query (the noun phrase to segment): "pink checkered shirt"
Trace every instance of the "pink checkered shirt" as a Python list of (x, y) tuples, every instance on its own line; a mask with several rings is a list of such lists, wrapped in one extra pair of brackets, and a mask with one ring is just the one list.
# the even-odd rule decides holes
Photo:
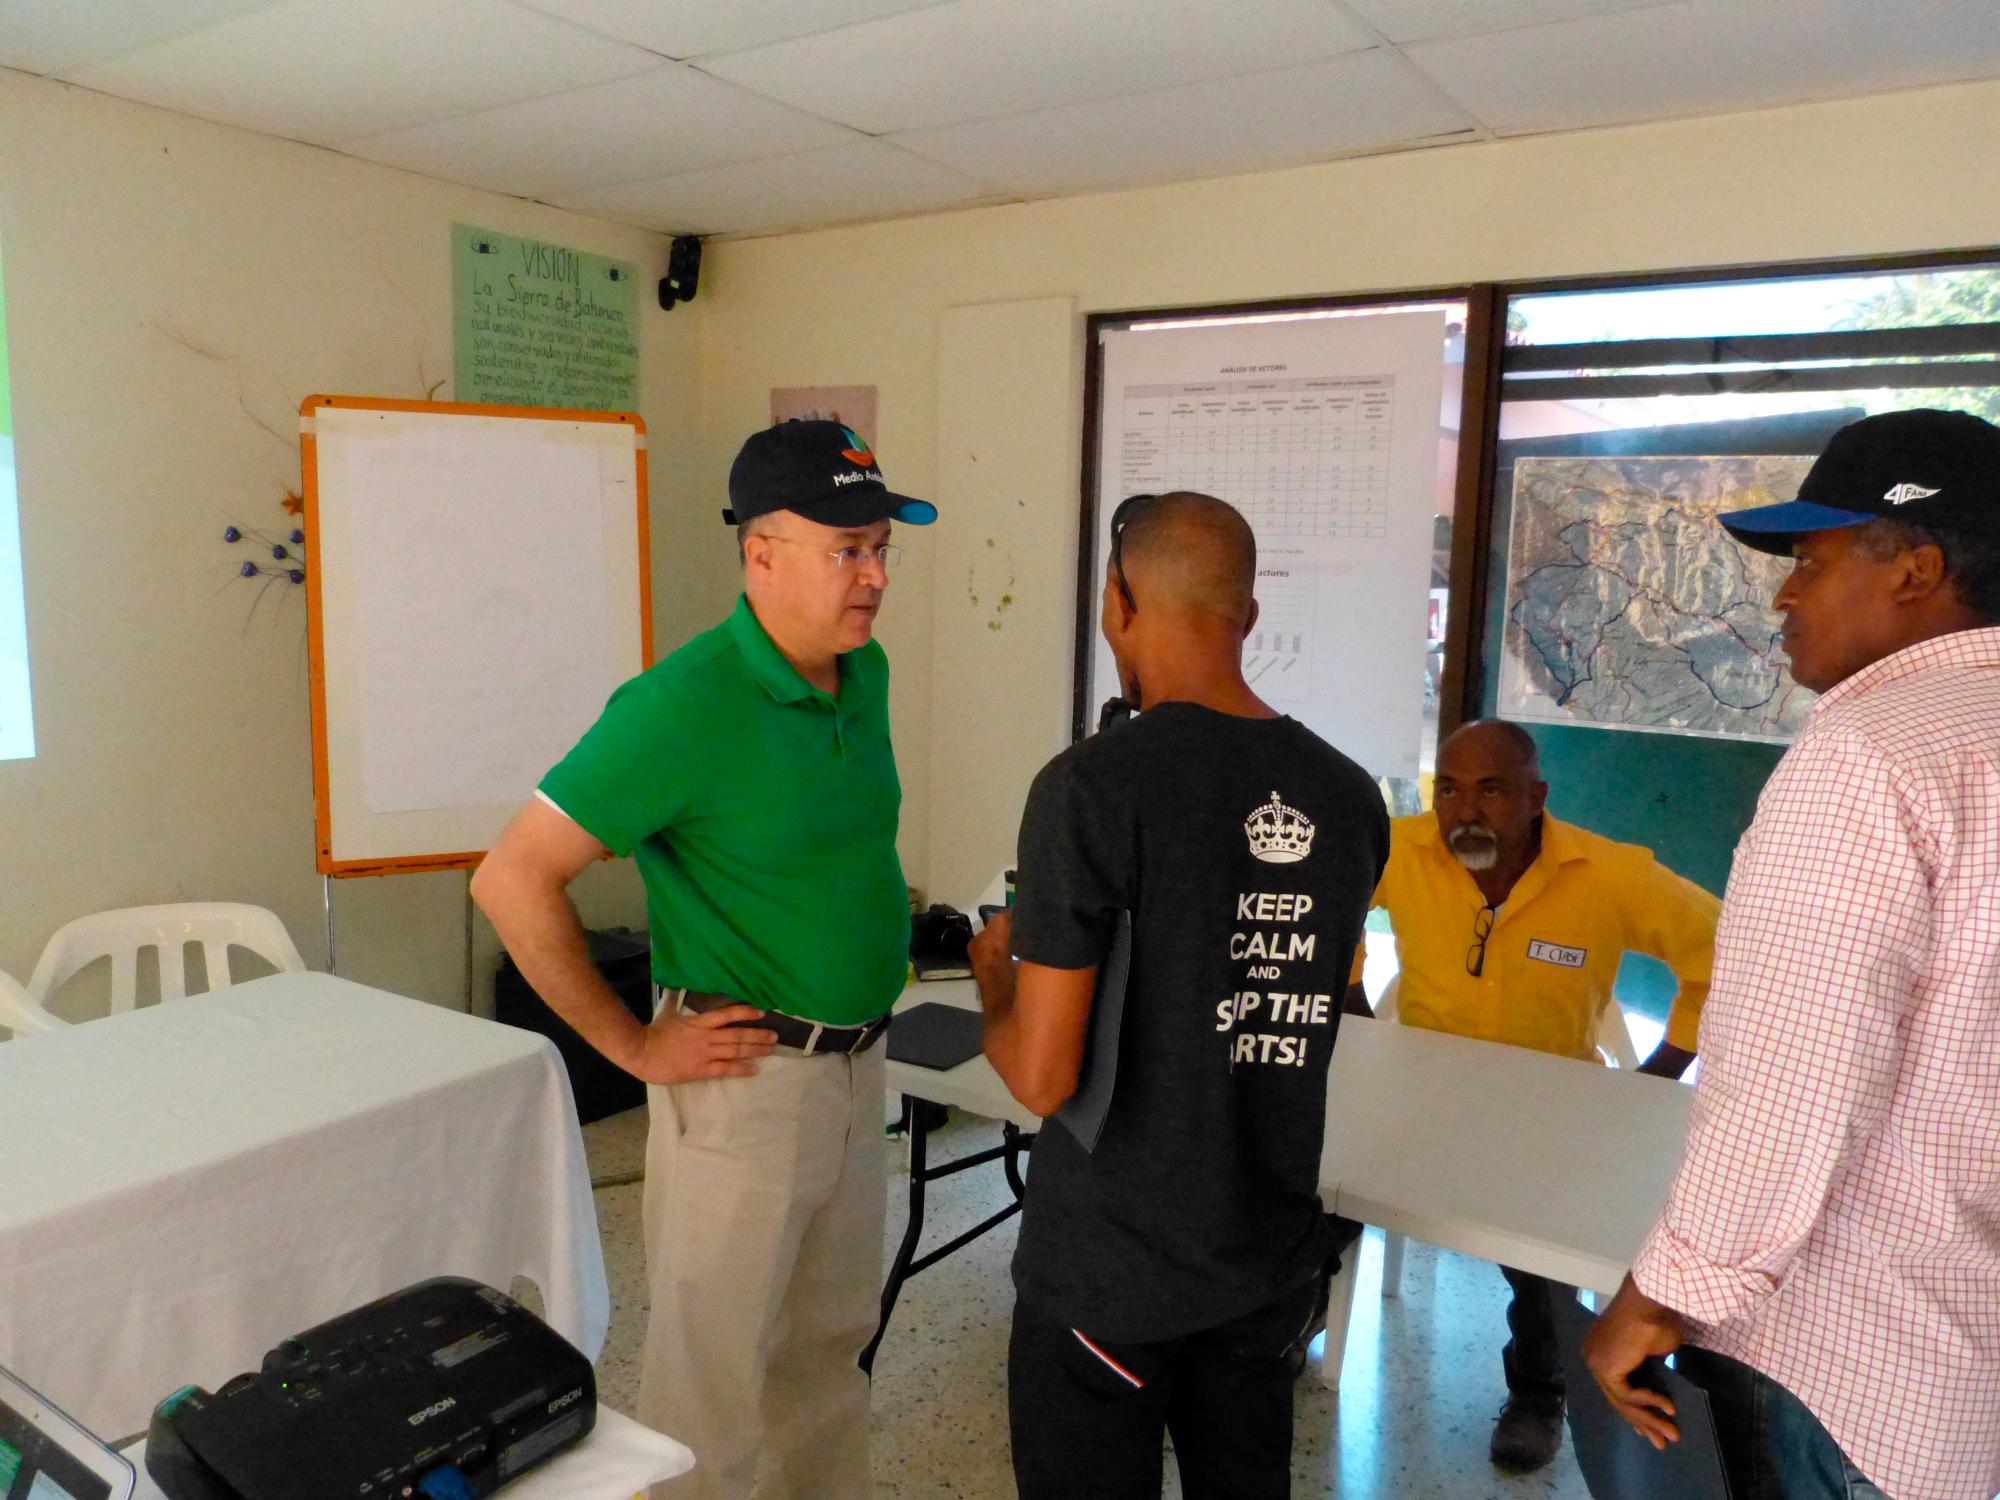
[(1714, 981), (1700, 1027), (1701, 1066), (1685, 1155), (1665, 1210), (1634, 1265), (1639, 1289), (1693, 1320), (1692, 1341), (1745, 1362), (1785, 1386), (1811, 1408), (1855, 1465), (1895, 1500), (1987, 1500), (2000, 1491), (2000, 627), (1951, 633), (1893, 654), (1830, 689), (1769, 781), (1734, 863), (1716, 942)]

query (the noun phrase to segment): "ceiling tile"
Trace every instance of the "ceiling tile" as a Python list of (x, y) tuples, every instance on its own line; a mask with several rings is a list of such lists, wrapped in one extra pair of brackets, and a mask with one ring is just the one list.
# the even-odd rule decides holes
[(924, 128), (1121, 95), (1332, 56), (1372, 46), (1373, 38), (1327, 0), (1148, 0), (955, 0), (941, 5), (823, 34), (703, 60), (702, 68), (798, 107), (872, 133)]
[(1412, 45), (1407, 54), (1480, 121), (1505, 134), (1734, 111), (1940, 83), (2000, 73), (2000, 5), (1991, 0), (1771, 0), (1685, 0), (1661, 7), (1477, 37)]
[(1636, 10), (1676, 0), (1343, 0), (1347, 7), (1395, 43), (1473, 34), (1481, 34), (1590, 16)]
[(589, 28), (605, 36), (642, 46), (676, 59), (750, 47), (829, 30), (921, 7), (937, 0), (729, 0), (725, 2), (664, 4), (657, 0), (521, 0), (539, 10)]
[(667, 177), (605, 189), (560, 201), (560, 205), (671, 233), (756, 233), (893, 217), (1004, 197), (985, 183), (875, 140), (863, 140), (833, 148), (794, 156)]
[(790, 154), (857, 139), (853, 132), (746, 92), (681, 64), (666, 64), (652, 72), (342, 144), (340, 149), (356, 156), (454, 181), (522, 196), (551, 199), (605, 185)]
[(0, 66), (46, 75), (108, 58), (270, 5), (273, 0), (127, 0), (123, 3), (82, 3), (78, 0), (8, 0), (0, 9)]
[(1216, 176), (1287, 166), (1467, 130), (1472, 124), (1394, 55), (1379, 51), (1263, 73), (1190, 85), (1129, 98), (1093, 103), (891, 137), (897, 145), (1030, 196)]
[(68, 80), (120, 96), (266, 133), (325, 144), (450, 117), (509, 101), (553, 93), (657, 67), (660, 59), (641, 49), (606, 40), (503, 0), (376, 0), (290, 0), (284, 4), (64, 75)]

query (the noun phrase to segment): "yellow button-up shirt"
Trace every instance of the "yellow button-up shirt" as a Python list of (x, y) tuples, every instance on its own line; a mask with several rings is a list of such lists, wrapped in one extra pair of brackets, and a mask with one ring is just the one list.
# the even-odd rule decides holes
[(1466, 968), (1485, 897), (1441, 836), (1435, 817), (1426, 812), (1393, 821), (1390, 858), (1372, 902), (1391, 916), (1400, 968), (1398, 1014), (1408, 1024), (1583, 1059), (1596, 1058), (1595, 1039), (1624, 951), (1636, 951), (1665, 961), (1679, 982), (1665, 1037), (1675, 1047), (1695, 1051), (1699, 1012), (1710, 982), (1718, 898), (1661, 865), (1649, 849), (1616, 842), (1544, 814), (1540, 851), (1494, 916), (1479, 976)]

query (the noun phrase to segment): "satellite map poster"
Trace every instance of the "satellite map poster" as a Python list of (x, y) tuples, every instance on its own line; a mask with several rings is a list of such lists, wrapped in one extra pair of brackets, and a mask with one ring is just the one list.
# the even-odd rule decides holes
[(1498, 710), (1505, 717), (1532, 722), (1789, 742), (1802, 728), (1814, 697), (1789, 675), (1779, 640), (1779, 618), (1768, 606), (1791, 564), (1732, 542), (1715, 517), (1720, 513), (1792, 498), (1812, 460), (1793, 456), (1523, 456), (1515, 462)]

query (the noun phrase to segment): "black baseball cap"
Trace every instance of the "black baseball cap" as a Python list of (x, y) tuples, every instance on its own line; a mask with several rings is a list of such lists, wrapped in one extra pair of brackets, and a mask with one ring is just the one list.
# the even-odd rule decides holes
[(1921, 526), (2000, 535), (2000, 427), (1963, 412), (1916, 408), (1866, 417), (1838, 430), (1804, 479), (1794, 500), (1723, 514), (1718, 518), (1733, 537), (1755, 550), (1788, 556), (1798, 535), (1890, 518)]
[(722, 512), (724, 521), (735, 526), (772, 511), (789, 510), (817, 523), (842, 528), (865, 526), (887, 519), (913, 525), (931, 525), (938, 513), (931, 503), (890, 492), (867, 442), (845, 425), (831, 420), (789, 420), (753, 434), (745, 443), (733, 463), (728, 482), (730, 507)]

